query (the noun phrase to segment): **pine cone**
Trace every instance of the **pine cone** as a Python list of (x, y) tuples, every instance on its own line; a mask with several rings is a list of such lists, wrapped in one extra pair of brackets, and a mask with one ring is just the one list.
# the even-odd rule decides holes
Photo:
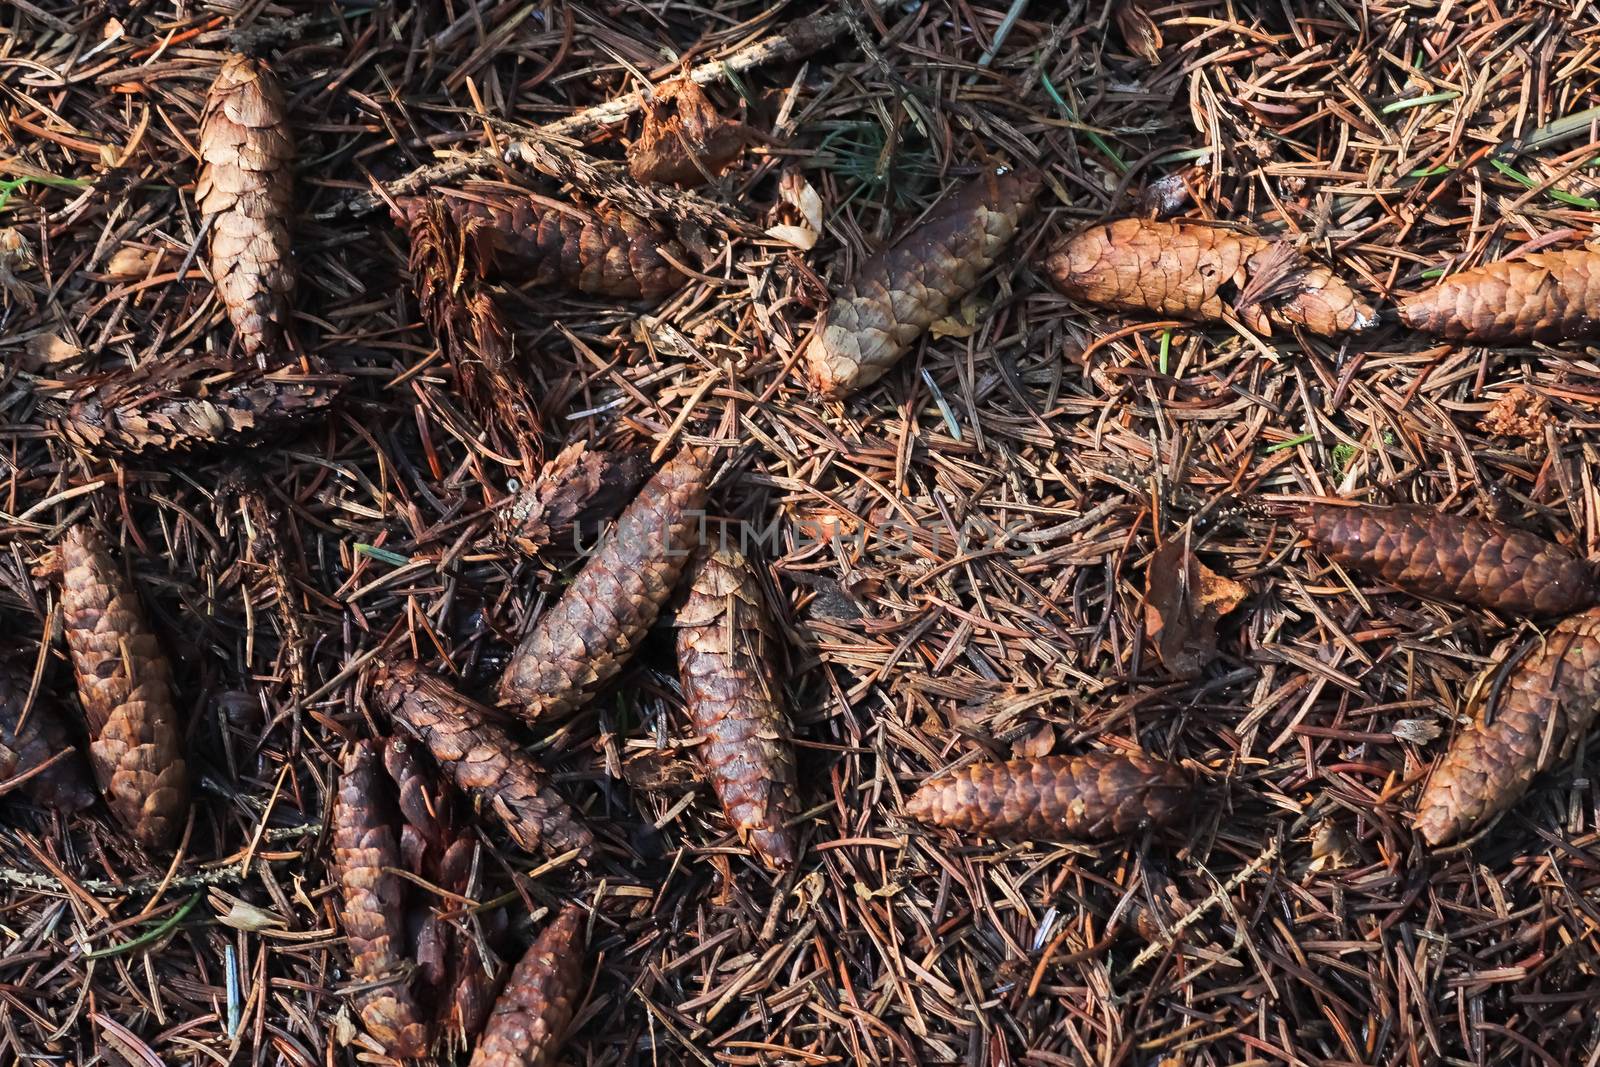
[(89, 728), (91, 765), (111, 809), (140, 843), (156, 849), (172, 845), (184, 827), (189, 810), (189, 780), (167, 660), (147, 622), (137, 598), (112, 559), (104, 540), (86, 525), (69, 528), (59, 548), (65, 635), (76, 674), (80, 698)]
[(758, 585), (746, 559), (737, 552), (723, 551), (706, 555), (698, 565), (686, 602), (677, 614), (679, 664), (685, 702), (702, 743), (698, 752), (733, 829), (771, 869), (786, 870), (795, 860), (794, 837), (786, 823), (797, 813), (795, 765), (787, 717), (771, 662), (771, 635)]
[(492, 1011), (485, 1033), (468, 1067), (550, 1067), (554, 1064), (583, 990), (584, 935), (582, 910), (568, 905), (538, 937), (514, 969)]
[(264, 64), (239, 54), (225, 58), (208, 95), (199, 133), (200, 171), (195, 193), (199, 211), (210, 224), (209, 250), (212, 279), (245, 353), (261, 367), (281, 360), (281, 343), (290, 318), (289, 299), (295, 280), (289, 223), (293, 208), (293, 145), (285, 115), (285, 104), (276, 80)]
[(947, 196), (913, 228), (863, 263), (852, 280), (836, 294), (804, 352), (812, 386), (825, 397), (842, 398), (881, 378), (931, 325), (946, 316), (992, 266), (1031, 213), (1042, 184), (1037, 176), (1004, 171), (980, 176)]
[(1416, 826), (1429, 845), (1440, 845), (1467, 833), (1516, 804), (1536, 775), (1569, 758), (1577, 741), (1586, 735), (1600, 709), (1600, 608), (1560, 621), (1508, 675), (1488, 723), (1481, 716), (1457, 736), (1434, 771), (1420, 797)]
[(147, 365), (136, 370), (93, 376), (77, 384), (64, 405), (53, 400), (50, 408), (60, 413), (54, 424), (70, 444), (88, 453), (185, 450), (226, 443), (243, 444), (281, 433), (300, 422), (325, 413), (349, 379), (333, 375), (309, 376), (280, 372), (263, 375), (253, 371), (242, 373), (205, 359), (177, 366)]
[(1296, 519), (1311, 542), (1333, 560), (1420, 596), (1478, 605), (1496, 611), (1543, 615), (1564, 614), (1590, 606), (1600, 599), (1600, 580), (1588, 562), (1569, 550), (1529, 532), (1495, 522), (1410, 506), (1393, 507), (1310, 505)]
[(1600, 317), (1594, 310), (1600, 303), (1600, 252), (1579, 249), (1531, 254), (1520, 259), (1494, 262), (1452, 275), (1430, 289), (1401, 299), (1399, 317), (1405, 325), (1446, 339), (1482, 343), (1536, 341), (1551, 342), (1595, 337), (1600, 331)]
[(1067, 297), (1110, 308), (1213, 321), (1222, 319), (1226, 306), (1223, 294), (1230, 285), (1239, 292), (1234, 307), (1256, 332), (1269, 333), (1272, 324), (1297, 324), (1320, 335), (1367, 330), (1379, 324), (1375, 311), (1328, 268), (1305, 261), (1285, 244), (1212, 226), (1129, 218), (1094, 227), (1058, 241), (1043, 263), (1055, 286)]
[(1084, 838), (1094, 839), (1131, 834), (1147, 827), (1168, 824), (1183, 814), (1191, 799), (1191, 782), (1177, 766), (1141, 756), (1122, 756), (1094, 753), (1082, 756), (1052, 757), (975, 764), (924, 785), (904, 806), (908, 817), (944, 828), (1000, 837), (1039, 839)]
[(573, 710), (619, 673), (669, 597), (691, 555), (702, 520), (710, 476), (705, 457), (686, 448), (666, 463), (629, 505), (560, 598), (538, 620), (514, 653), (499, 684), (498, 702), (533, 722)]
[[(489, 182), (469, 182), (462, 189), (439, 192), (477, 259), (478, 275), (486, 278), (503, 271), (521, 281), (544, 285), (559, 282), (586, 294), (623, 300), (657, 299), (676, 291), (688, 279), (661, 254), (681, 263), (686, 258), (682, 248), (643, 219), (607, 205), (592, 210), (537, 196), (514, 186)], [(397, 202), (402, 221), (408, 226), (427, 211), (427, 198), (410, 197)]]
[(496, 815), (505, 825), (520, 848), (532, 852), (542, 849), (556, 855), (577, 848), (585, 858), (593, 851), (593, 838), (564, 799), (549, 786), (543, 772), (519, 751), (515, 743), (476, 705), (413, 662), (404, 661), (392, 664), (380, 663), (371, 677), (375, 704), (428, 747), (441, 769), (452, 775), (458, 787)]
[(334, 867), (342, 894), (341, 921), (350, 945), (356, 980), (376, 986), (358, 993), (355, 1000), (365, 1027), (391, 1057), (418, 1058), (428, 1053), (429, 1034), (405, 976), (406, 941), (403, 884), (392, 871), (400, 866), (400, 852), (394, 831), (394, 813), (385, 810), (378, 745), (365, 740), (348, 751), (330, 819)]

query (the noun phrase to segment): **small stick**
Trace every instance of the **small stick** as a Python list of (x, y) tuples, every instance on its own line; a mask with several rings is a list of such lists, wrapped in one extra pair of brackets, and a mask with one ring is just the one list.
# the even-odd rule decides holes
[[(782, 34), (764, 39), (739, 50), (724, 59), (715, 59), (691, 69), (687, 76), (698, 85), (714, 84), (761, 66), (802, 57), (833, 43), (849, 26), (850, 15), (838, 13), (795, 25)], [(586, 109), (541, 128), (542, 137), (571, 137), (623, 121), (642, 109), (650, 97), (648, 90), (640, 90)], [(438, 184), (452, 182), (480, 168), (494, 165), (502, 156), (501, 150), (487, 147), (461, 158), (421, 167), (384, 187), (390, 197), (409, 195)], [(370, 213), (383, 207), (384, 199), (372, 193), (361, 193), (333, 205), (314, 216), (319, 220)], [(513, 142), (504, 151), (521, 156), (525, 149), (520, 142)], [(878, 11), (890, 7), (894, 0), (868, 0)]]

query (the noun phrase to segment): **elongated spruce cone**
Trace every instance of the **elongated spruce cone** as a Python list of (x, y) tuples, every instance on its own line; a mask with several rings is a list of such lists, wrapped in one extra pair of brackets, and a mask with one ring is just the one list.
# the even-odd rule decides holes
[(245, 354), (262, 367), (281, 360), (281, 344), (290, 319), (289, 300), (295, 280), (289, 225), (293, 209), (293, 143), (286, 120), (284, 100), (275, 78), (264, 64), (239, 54), (225, 58), (208, 95), (199, 132), (200, 171), (196, 187), (196, 200), (202, 219), (210, 221), (209, 256), (212, 278)]
[(1097, 753), (1081, 756), (1051, 757), (969, 765), (951, 775), (925, 784), (904, 805), (907, 816), (939, 827), (997, 837), (1039, 839), (1103, 838), (1170, 823), (1182, 815), (1193, 796), (1190, 778), (1178, 766), (1141, 756), (1120, 756)]
[(37, 804), (68, 813), (92, 806), (96, 797), (84, 761), (52, 700), (41, 690), (30, 707), (28, 701), (32, 677), (0, 661), (0, 781), (18, 778), (45, 764), (51, 765), (22, 782), (21, 790)]
[(877, 381), (908, 351), (914, 342), (976, 286), (1030, 215), (1043, 183), (1036, 175), (1004, 169), (979, 176), (945, 197), (922, 221), (861, 264), (854, 277), (836, 293), (804, 353), (812, 387), (825, 397), (842, 398)]
[(53, 423), (71, 445), (90, 454), (180, 451), (216, 445), (249, 443), (286, 432), (296, 425), (326, 413), (349, 380), (343, 376), (240, 372), (209, 360), (177, 366), (149, 365), (134, 371), (97, 375), (79, 384), (64, 402), (51, 403), (60, 413)]
[(671, 594), (691, 556), (704, 517), (703, 508), (710, 483), (707, 457), (687, 447), (665, 463), (608, 531), (560, 598), (541, 615), (514, 653), (498, 685), (498, 703), (533, 722), (575, 709), (621, 670)]
[(355, 1002), (366, 1029), (391, 1057), (413, 1058), (425, 1055), (429, 1044), (428, 1030), (409, 986), (403, 883), (393, 871), (401, 867), (401, 854), (395, 831), (396, 815), (384, 801), (388, 792), (377, 744), (364, 740), (347, 752), (330, 818), (334, 867), (342, 896), (340, 916), (350, 947), (356, 981), (373, 986), (356, 993)]
[(189, 776), (174, 702), (169, 663), (148, 623), (134, 591), (129, 587), (103, 539), (88, 526), (69, 528), (59, 548), (65, 636), (75, 671), (80, 699), (89, 729), (91, 766), (110, 808), (141, 844), (162, 849), (174, 843), (186, 823), (189, 806)]
[(1460, 837), (1513, 806), (1524, 795), (1536, 775), (1571, 757), (1575, 743), (1586, 734), (1600, 711), (1600, 608), (1559, 621), (1507, 676), (1487, 725), (1481, 716), (1454, 739), (1422, 791), (1416, 819), (1417, 828), (1429, 845), (1439, 845)]
[(1268, 333), (1272, 323), (1296, 324), (1323, 336), (1369, 329), (1379, 324), (1375, 311), (1327, 267), (1307, 262), (1282, 249), (1279, 242), (1211, 226), (1133, 218), (1114, 221), (1064, 238), (1052, 248), (1043, 265), (1058, 291), (1074, 299), (1108, 308), (1214, 321), (1221, 320), (1227, 305), (1223, 295), (1230, 288), (1255, 299), (1240, 299), (1238, 310), (1257, 332)]
[(708, 554), (698, 563), (688, 596), (677, 616), (678, 658), (685, 702), (701, 744), (697, 751), (733, 829), (761, 860), (775, 870), (787, 870), (795, 861), (794, 835), (786, 823), (796, 814), (796, 772), (788, 719), (772, 664), (772, 636), (758, 585), (746, 559), (737, 552), (721, 551)]
[(551, 1067), (555, 1062), (583, 990), (584, 937), (582, 909), (569, 905), (541, 932), (514, 969), (494, 1007), (482, 1039), (468, 1067)]
[(543, 771), (522, 753), (504, 730), (490, 721), (482, 708), (412, 661), (379, 664), (371, 676), (374, 704), (426, 745), (443, 771), (451, 775), (459, 788), (492, 813), (505, 825), (518, 846), (528, 852), (545, 851), (553, 856), (577, 848), (585, 858), (593, 851), (593, 836), (562, 797), (549, 784)]
[(1334, 561), (1420, 596), (1478, 605), (1492, 610), (1537, 615), (1567, 614), (1600, 601), (1600, 579), (1589, 563), (1571, 551), (1534, 534), (1496, 522), (1411, 506), (1367, 506), (1309, 505), (1295, 519), (1307, 537)]
[(1399, 317), (1405, 325), (1450, 340), (1486, 343), (1588, 339), (1600, 334), (1600, 252), (1580, 249), (1531, 254), (1516, 260), (1494, 262), (1450, 276), (1428, 290), (1401, 299)]
[[(517, 281), (545, 285), (559, 282), (586, 294), (623, 300), (658, 299), (679, 289), (688, 279), (661, 254), (682, 264), (686, 258), (683, 248), (645, 220), (610, 206), (589, 209), (535, 195), (514, 186), (490, 182), (468, 182), (462, 189), (439, 192), (476, 259), (479, 276), (502, 274)], [(410, 197), (397, 201), (401, 220), (408, 227), (427, 210), (426, 198)]]

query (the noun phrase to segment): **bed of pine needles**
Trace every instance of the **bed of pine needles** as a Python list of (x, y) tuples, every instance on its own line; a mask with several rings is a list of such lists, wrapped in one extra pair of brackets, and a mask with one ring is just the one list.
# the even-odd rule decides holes
[[(522, 733), (623, 860), (541, 870), (485, 821), (473, 903), (507, 909), (512, 956), (555, 904), (574, 898), (590, 909), (589, 991), (564, 1062), (610, 1064), (1578, 1064), (1600, 1060), (1600, 788), (1586, 767), (1547, 783), (1471, 847), (1425, 852), (1409, 825), (1416, 790), (1487, 664), (1525, 636), (1515, 621), (1371, 591), (1298, 548), (1270, 504), (1315, 495), (1466, 506), (1600, 549), (1596, 362), (1582, 346), (1494, 350), (1433, 344), (1394, 328), (1344, 344), (1093, 313), (1052, 293), (1030, 262), (1057, 233), (1138, 210), (1153, 182), (1183, 174), (1195, 194), (1183, 214), (1296, 237), (1382, 307), (1450, 267), (1589, 236), (1600, 223), (1596, 13), (1590, 4), (1094, 2), (660, 2), (12, 0), (0, 10), (0, 219), (26, 246), (5, 258), (0, 394), (0, 632), (35, 652), (56, 605), (29, 569), (68, 523), (92, 514), (117, 540), (172, 657), (197, 785), (194, 828), (175, 863), (142, 856), (100, 808), (65, 822), (12, 796), (0, 802), (0, 1059), (33, 1064), (330, 1064), (361, 1060), (323, 828), (341, 746), (378, 730), (360, 685), (366, 661), (402, 648), (482, 694), (575, 558), (557, 551), (531, 561), (491, 537), (491, 509), (527, 472), (489, 446), (464, 411), (409, 287), (405, 237), (382, 212), (345, 211), (350, 199), (418, 168), (508, 144), (578, 111), (845, 10), (845, 32), (812, 56), (732, 72), (708, 92), (761, 135), (732, 171), (694, 193), (624, 192), (697, 235), (699, 279), (649, 309), (507, 283), (495, 289), (541, 414), (546, 455), (575, 440), (663, 453), (684, 442), (716, 447), (715, 515), (748, 523), (773, 593), (802, 772), (801, 863), (776, 879), (738, 848), (688, 755), (668, 631), (661, 626), (619, 684), (559, 730)], [(302, 352), (356, 382), (332, 419), (273, 445), (175, 458), (87, 459), (43, 428), (41, 402), (59, 381), (231, 343), (211, 286), (195, 259), (193, 131), (221, 50), (267, 56), (285, 82), (298, 150), (297, 333)], [(993, 278), (881, 382), (843, 405), (809, 397), (794, 364), (828, 287), (957, 178), (998, 161), (1042, 164), (1049, 178), (1042, 211)], [(1203, 789), (1180, 826), (1102, 845), (1008, 845), (929, 832), (901, 818), (902, 797), (957, 760), (1142, 748), (1193, 768)], [(1178, 536), (1249, 590), (1197, 679), (1165, 673), (1144, 636), (1145, 568), (1158, 545)], [(809, 253), (768, 236), (786, 173), (816, 190), (825, 231)], [(557, 143), (568, 159), (618, 160), (638, 118)], [(513, 164), (500, 175), (550, 195), (598, 195)], [(72, 706), (70, 669), (53, 648), (44, 684)], [(275, 532), (245, 521), (250, 493), (264, 494)]]

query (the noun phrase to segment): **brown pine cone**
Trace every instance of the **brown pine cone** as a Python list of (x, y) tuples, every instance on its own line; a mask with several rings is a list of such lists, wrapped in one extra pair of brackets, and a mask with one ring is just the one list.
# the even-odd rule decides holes
[(569, 905), (544, 929), (514, 969), (492, 1011), (485, 1033), (468, 1067), (549, 1067), (555, 1062), (583, 990), (584, 936), (582, 909)]
[(908, 351), (914, 342), (976, 286), (1030, 215), (1043, 183), (1036, 175), (997, 171), (978, 177), (948, 195), (915, 226), (861, 264), (854, 277), (836, 293), (804, 353), (812, 387), (827, 398), (842, 398), (877, 381)]
[(1268, 334), (1273, 323), (1297, 325), (1326, 336), (1375, 328), (1379, 320), (1374, 310), (1328, 268), (1305, 261), (1281, 243), (1212, 226), (1131, 218), (1100, 225), (1062, 239), (1049, 252), (1043, 266), (1057, 288), (1068, 297), (1104, 307), (1215, 321), (1222, 319), (1226, 305), (1223, 294), (1230, 286), (1240, 293), (1234, 306), (1255, 331)]
[(32, 677), (0, 662), (0, 781), (18, 778), (49, 762), (50, 766), (26, 779), (19, 788), (38, 805), (72, 813), (91, 806), (96, 798), (85, 764), (57, 709), (42, 690), (28, 706)]
[(707, 457), (687, 447), (662, 466), (612, 527), (557, 602), (541, 615), (513, 655), (498, 685), (498, 703), (532, 722), (571, 711), (619, 673), (669, 597), (689, 559), (704, 518), (703, 509), (709, 486)]
[(136, 370), (92, 376), (78, 384), (64, 401), (51, 401), (51, 410), (60, 412), (53, 424), (71, 445), (90, 454), (185, 450), (226, 443), (247, 443), (284, 432), (301, 422), (325, 414), (348, 381), (344, 376), (240, 372), (208, 359), (175, 366), (148, 364)]
[(1422, 791), (1416, 819), (1417, 828), (1429, 845), (1440, 845), (1466, 834), (1514, 805), (1527, 790), (1536, 775), (1571, 757), (1575, 743), (1587, 734), (1600, 708), (1600, 607), (1558, 622), (1508, 675), (1488, 723), (1481, 716), (1454, 739)]
[(1449, 276), (1432, 288), (1401, 299), (1398, 315), (1405, 325), (1446, 339), (1482, 343), (1533, 341), (1551, 342), (1595, 337), (1600, 331), (1600, 317), (1594, 310), (1600, 302), (1600, 252), (1578, 249), (1530, 254), (1520, 259), (1494, 262)]
[[(568, 203), (541, 197), (514, 186), (491, 182), (468, 182), (462, 189), (439, 191), (478, 261), (478, 275), (486, 277), (503, 272), (519, 281), (543, 285), (559, 282), (586, 294), (623, 300), (661, 298), (679, 289), (688, 279), (661, 254), (681, 263), (687, 258), (681, 247), (646, 221), (609, 205), (590, 210)], [(398, 200), (398, 210), (406, 227), (428, 210), (426, 198), (410, 197)]]
[(1600, 580), (1589, 563), (1570, 550), (1533, 534), (1504, 524), (1412, 506), (1394, 507), (1310, 505), (1295, 518), (1305, 535), (1334, 561), (1420, 596), (1478, 605), (1492, 610), (1537, 615), (1567, 614), (1600, 601)]
[(795, 764), (787, 716), (772, 666), (771, 634), (758, 585), (746, 559), (735, 551), (720, 551), (704, 556), (697, 566), (686, 602), (677, 614), (678, 658), (685, 702), (701, 742), (698, 752), (733, 829), (761, 860), (775, 870), (787, 870), (795, 861), (794, 835), (786, 823), (797, 813)]
[(65, 633), (90, 734), (90, 763), (111, 809), (141, 844), (160, 849), (171, 845), (184, 828), (189, 808), (189, 779), (173, 696), (170, 668), (133, 590), (129, 587), (100, 535), (82, 524), (68, 530), (59, 548)]
[(1145, 757), (1093, 753), (1081, 756), (1053, 757), (974, 764), (925, 784), (905, 803), (905, 813), (911, 818), (940, 827), (998, 837), (1037, 839), (1103, 838), (1170, 823), (1182, 815), (1193, 794), (1191, 780), (1178, 766)]
[(502, 821), (520, 848), (530, 852), (543, 850), (556, 855), (577, 848), (585, 858), (593, 851), (593, 838), (564, 799), (550, 787), (542, 770), (520, 752), (511, 738), (488, 718), (483, 709), (410, 660), (378, 664), (371, 676), (374, 704), (427, 746), (442, 770), (452, 775), (458, 787)]
[(226, 57), (209, 92), (199, 131), (200, 170), (195, 196), (201, 216), (210, 223), (209, 254), (212, 279), (245, 353), (263, 368), (282, 359), (281, 344), (290, 319), (289, 300), (295, 281), (289, 224), (293, 209), (293, 144), (286, 120), (284, 101), (276, 80), (264, 64), (239, 54)]
[(355, 979), (375, 986), (357, 993), (355, 1000), (365, 1027), (389, 1055), (399, 1058), (418, 1058), (428, 1053), (429, 1035), (407, 981), (404, 896), (401, 880), (393, 872), (402, 862), (394, 831), (395, 817), (382, 801), (386, 793), (377, 745), (369, 740), (356, 744), (347, 754), (330, 818), (334, 869), (343, 895), (340, 916), (351, 950)]
[(550, 545), (559, 548), (577, 547), (573, 539), (588, 528), (614, 516), (636, 493), (650, 471), (644, 454), (593, 450), (581, 441), (568, 446), (543, 466), (535, 483), (523, 488), (496, 512), (497, 535), (531, 555)]

